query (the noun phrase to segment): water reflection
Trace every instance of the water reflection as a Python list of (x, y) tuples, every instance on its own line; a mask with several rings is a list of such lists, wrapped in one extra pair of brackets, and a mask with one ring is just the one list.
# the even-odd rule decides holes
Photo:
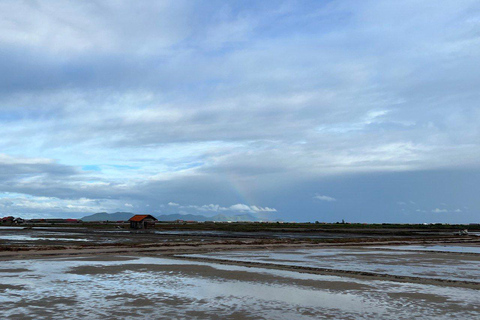
[(110, 257), (110, 261), (104, 257), (96, 261), (92, 259), (57, 259), (2, 261), (0, 268), (2, 279), (0, 301), (0, 312), (5, 319), (15, 319), (21, 314), (25, 318), (36, 318), (60, 319), (69, 318), (110, 319), (194, 318), (201, 319), (301, 319), (336, 318), (367, 319), (375, 318), (390, 319), (406, 318), (416, 316), (426, 318), (448, 318), (458, 316), (460, 312), (468, 316), (480, 316), (475, 307), (479, 302), (475, 290), (460, 288), (445, 288), (426, 285), (360, 280), (339, 277), (305, 274), (295, 272), (189, 262), (158, 258)]
[(291, 250), (220, 252), (216, 253), (186, 255), (193, 257), (235, 261), (257, 262), (264, 263), (310, 267), (352, 271), (364, 271), (391, 275), (408, 276), (453, 280), (475, 281), (480, 283), (480, 256), (474, 255), (462, 255), (434, 254), (419, 252), (372, 249), (335, 249), (307, 249)]

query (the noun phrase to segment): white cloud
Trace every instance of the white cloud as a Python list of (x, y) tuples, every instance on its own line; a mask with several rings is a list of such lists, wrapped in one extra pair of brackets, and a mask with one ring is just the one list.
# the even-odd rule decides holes
[(253, 205), (254, 206), (250, 206), (251, 210), (253, 210), (255, 212), (277, 212), (277, 210), (273, 208), (265, 207), (260, 207)]
[(336, 199), (330, 196), (324, 195), (317, 195), (312, 198), (322, 201), (331, 202), (333, 202), (338, 201)]
[(243, 204), (236, 204), (229, 207), (229, 209), (233, 211), (251, 211), (251, 210), (250, 206)]
[(65, 213), (78, 215), (78, 214), (99, 212), (118, 207), (116, 201), (112, 200), (102, 200), (102, 201), (84, 198), (74, 199), (61, 199), (54, 197), (49, 197), (33, 196), (16, 193), (4, 193), (0, 195), (0, 206), (4, 213), (13, 213), (20, 216), (25, 217), (39, 216), (43, 215), (53, 217), (63, 216), (61, 215)]
[(0, 154), (0, 164), (8, 164), (12, 165), (21, 164), (33, 165), (38, 164), (52, 164), (54, 161), (51, 159), (37, 158), (29, 158), (13, 157), (6, 154)]
[(179, 204), (174, 202), (169, 202), (168, 205), (171, 206), (176, 206), (174, 207), (179, 206)]
[(133, 205), (129, 203), (125, 203), (124, 206), (127, 207), (133, 208)]
[(232, 211), (240, 211), (259, 212), (277, 212), (277, 210), (273, 208), (266, 207), (262, 207), (256, 206), (255, 205), (249, 206), (245, 204), (237, 204), (230, 206), (228, 209)]
[(186, 210), (190, 210), (207, 212), (230, 211), (240, 212), (261, 213), (270, 213), (277, 212), (277, 209), (268, 207), (264, 207), (253, 205), (250, 206), (245, 204), (235, 204), (228, 207), (221, 206), (217, 204), (199, 205), (182, 205), (172, 202), (168, 205), (177, 207)]
[(434, 213), (444, 213), (449, 212), (447, 211), (449, 210), (445, 209), (436, 208), (431, 211)]

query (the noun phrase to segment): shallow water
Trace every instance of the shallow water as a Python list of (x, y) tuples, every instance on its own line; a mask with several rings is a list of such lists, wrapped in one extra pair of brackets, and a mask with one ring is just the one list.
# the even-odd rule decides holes
[(468, 253), (476, 253), (480, 254), (480, 247), (466, 246), (461, 246), (439, 245), (429, 245), (423, 246), (411, 245), (406, 246), (392, 246), (374, 247), (372, 248), (385, 249), (395, 250), (408, 251), (428, 251), (445, 252)]
[(394, 250), (368, 249), (309, 249), (262, 251), (250, 251), (224, 252), (188, 255), (194, 257), (236, 261), (257, 262), (264, 263), (321, 268), (351, 271), (369, 272), (392, 275), (420, 277), (427, 278), (480, 282), (480, 255), (462, 255)]
[(102, 257), (97, 260), (92, 258), (1, 261), (0, 267), (2, 281), (0, 288), (0, 313), (3, 319), (68, 319), (72, 318), (95, 319), (156, 319), (160, 318), (181, 319), (317, 319), (326, 318), (359, 319), (409, 319), (414, 318), (435, 319), (448, 319), (460, 316), (472, 319), (480, 316), (480, 303), (477, 290), (461, 288), (449, 288), (427, 285), (359, 280), (348, 278), (307, 274), (285, 271), (189, 262), (158, 258)]
[(90, 241), (89, 239), (79, 238), (68, 238), (48, 237), (44, 237), (36, 235), (27, 234), (17, 235), (6, 235), (0, 234), (0, 240), (21, 241), (19, 242), (28, 241), (37, 241), (41, 240), (58, 241)]
[(86, 234), (79, 232), (75, 232), (75, 229), (68, 229), (40, 228), (26, 229), (23, 227), (0, 227), (0, 244), (4, 245), (8, 245), (12, 244), (17, 245), (59, 245), (66, 244), (70, 242), (88, 242), (93, 241), (101, 243), (105, 243), (112, 242), (113, 239), (106, 237), (103, 238), (95, 237), (90, 234)]

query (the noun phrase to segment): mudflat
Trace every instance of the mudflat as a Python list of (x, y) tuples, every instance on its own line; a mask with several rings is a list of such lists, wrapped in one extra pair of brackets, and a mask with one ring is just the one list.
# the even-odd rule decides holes
[(83, 257), (75, 257), (2, 260), (2, 302), (0, 310), (5, 319), (63, 319), (67, 318), (110, 319), (162, 319), (166, 318), (181, 319), (298, 319), (339, 318), (362, 319), (370, 318), (395, 319), (418, 317), (429, 319), (448, 319), (462, 315), (473, 320), (480, 315), (479, 290), (461, 285), (445, 286), (434, 284), (401, 282), (384, 279), (318, 274), (304, 271), (222, 264), (158, 256), (91, 255)]
[(23, 238), (26, 233), (11, 234), (10, 242), (0, 253), (0, 273), (2, 280), (0, 287), (0, 313), (4, 319), (58, 319), (73, 318), (96, 319), (337, 319), (449, 319), (454, 318), (475, 319), (480, 317), (480, 254), (476, 252), (480, 247), (478, 237), (404, 238), (389, 239), (381, 238), (350, 241), (320, 242), (309, 239), (211, 237), (201, 235), (195, 238), (190, 234), (167, 235), (168, 241), (160, 234), (133, 235), (123, 234), (123, 239), (115, 232), (113, 241), (96, 234), (92, 237), (81, 233), (57, 234), (30, 233), (30, 241)]

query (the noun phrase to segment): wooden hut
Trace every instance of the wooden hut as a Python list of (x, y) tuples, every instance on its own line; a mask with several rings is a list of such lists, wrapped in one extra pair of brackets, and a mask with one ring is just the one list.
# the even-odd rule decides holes
[(147, 229), (154, 228), (155, 226), (155, 222), (158, 221), (156, 218), (151, 215), (134, 215), (133, 217), (129, 219), (131, 229)]
[(10, 225), (14, 224), (15, 220), (16, 219), (12, 216), (9, 216), (1, 218), (0, 219), (1, 224), (6, 225)]

